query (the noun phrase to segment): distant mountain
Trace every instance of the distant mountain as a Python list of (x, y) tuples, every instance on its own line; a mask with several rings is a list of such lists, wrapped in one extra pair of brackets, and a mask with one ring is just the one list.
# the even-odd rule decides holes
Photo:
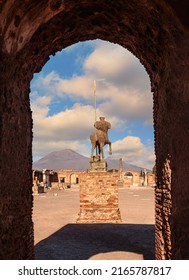
[(85, 170), (90, 168), (89, 159), (90, 158), (85, 157), (74, 151), (69, 149), (65, 149), (60, 151), (52, 152), (47, 155), (39, 160), (33, 163), (33, 168), (38, 170), (47, 169), (57, 170), (62, 169), (71, 169), (81, 171)]
[[(53, 170), (66, 169), (71, 169), (79, 171), (84, 171), (88, 169), (90, 169), (90, 158), (83, 156), (76, 152), (72, 150), (68, 149), (63, 150), (49, 153), (49, 154), (39, 160), (34, 162), (32, 167), (36, 170), (49, 169)], [(119, 160), (113, 159), (112, 160), (109, 156), (106, 160), (107, 160), (108, 170), (111, 169), (119, 169)], [(133, 165), (127, 163), (123, 161), (123, 170), (132, 170), (139, 171), (144, 168)]]

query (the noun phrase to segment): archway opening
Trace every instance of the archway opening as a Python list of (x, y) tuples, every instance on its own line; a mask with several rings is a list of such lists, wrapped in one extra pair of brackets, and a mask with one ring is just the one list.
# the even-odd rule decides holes
[[(146, 168), (150, 170), (154, 164), (153, 152), (152, 95), (150, 91), (150, 84), (148, 75), (136, 57), (125, 49), (118, 45), (109, 43), (101, 40), (80, 43), (72, 46), (56, 54), (45, 66), (39, 75), (35, 75), (31, 87), (31, 104), (33, 113), (34, 127), (34, 159), (38, 159), (41, 156), (50, 153), (50, 162), (44, 160), (43, 158), (33, 164), (36, 168), (63, 169), (64, 156), (61, 150), (75, 149), (75, 152), (80, 153), (88, 157), (88, 167), (89, 167), (91, 145), (89, 142), (89, 136), (95, 122), (93, 82), (95, 78), (97, 87), (96, 93), (97, 105), (97, 116), (105, 115), (107, 120), (111, 122), (112, 128), (109, 133), (109, 137), (112, 142), (113, 150), (112, 159), (108, 157), (108, 166), (114, 169), (119, 169), (119, 159), (127, 159), (127, 163), (123, 162), (123, 173), (130, 170), (135, 170), (139, 177), (140, 170)], [(63, 170), (58, 172), (62, 184), (71, 187), (76, 184), (76, 174), (71, 170)], [(154, 236), (152, 222), (152, 215), (154, 223), (154, 210), (150, 205), (152, 214), (150, 219), (147, 223), (150, 239), (149, 245), (153, 246), (153, 241)], [(122, 187), (141, 187), (142, 183), (138, 180), (132, 181), (128, 186), (123, 179)], [(76, 173), (79, 168), (82, 172), (88, 169), (86, 165), (81, 169), (81, 163), (77, 162), (76, 156), (74, 166)], [(145, 225), (137, 228), (139, 234)], [(72, 167), (64, 164), (65, 168), (70, 169)], [(56, 153), (56, 157), (52, 160), (53, 153)], [(150, 253), (148, 258), (152, 258), (153, 252)], [(152, 203), (154, 206), (153, 194), (152, 192)], [(69, 63), (69, 67), (63, 68)], [(132, 197), (132, 191), (128, 194)], [(41, 245), (37, 245), (38, 251)], [(135, 223), (139, 225), (139, 220)], [(130, 222), (132, 225), (132, 218)]]
[[(95, 40), (82, 43), (75, 44), (52, 57), (39, 74), (35, 74), (31, 84), (31, 92), (30, 96), (33, 115), (34, 128), (33, 151), (33, 160), (34, 162), (46, 155), (47, 153), (63, 149), (71, 149), (81, 153), (85, 156), (90, 156), (91, 145), (89, 138), (95, 119), (103, 115), (111, 122), (112, 127), (108, 132), (114, 147), (112, 158), (117, 159), (122, 158), (126, 155), (128, 163), (138, 165), (151, 170), (154, 165), (154, 143), (152, 111), (153, 104), (149, 78), (144, 68), (136, 57), (124, 48), (119, 45), (100, 40)], [(94, 98), (94, 79), (96, 82), (95, 96), (97, 109), (95, 117)], [(44, 163), (46, 168), (57, 168), (57, 165)], [(37, 164), (44, 169), (44, 165)], [(109, 168), (115, 168), (115, 166), (110, 165)], [(117, 164), (116, 169), (120, 168)], [(59, 164), (59, 168), (63, 167)]]

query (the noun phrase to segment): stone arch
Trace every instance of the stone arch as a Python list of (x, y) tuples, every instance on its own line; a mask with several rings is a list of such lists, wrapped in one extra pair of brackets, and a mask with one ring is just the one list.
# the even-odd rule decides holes
[(129, 172), (127, 172), (123, 175), (125, 176), (128, 177), (133, 177), (133, 172), (132, 174), (129, 170)]
[(74, 172), (70, 174), (70, 183), (71, 185), (74, 184), (72, 185), (78, 184), (79, 180), (78, 177), (80, 176)]
[(29, 102), (30, 82), (34, 73), (39, 71), (51, 55), (65, 47), (78, 42), (97, 38), (120, 44), (137, 56), (146, 69), (150, 77), (152, 90), (154, 97), (154, 117), (156, 162), (157, 170), (156, 206), (156, 259), (162, 259), (189, 258), (188, 234), (189, 230), (188, 220), (189, 200), (187, 185), (189, 173), (182, 171), (188, 169), (189, 165), (188, 150), (189, 131), (188, 124), (189, 112), (188, 107), (189, 99), (188, 95), (189, 87), (188, 78), (189, 24), (186, 12), (187, 0), (178, 5), (169, 0), (105, 1), (101, 0), (97, 1), (88, 0), (74, 1), (53, 0), (45, 1), (7, 1), (3, 0), (0, 4), (0, 86), (1, 98), (0, 107), (1, 181), (0, 211), (2, 232), (0, 237), (1, 253), (1, 258), (8, 259), (28, 259), (33, 258), (33, 228), (31, 216), (32, 212), (32, 133), (32, 120)]

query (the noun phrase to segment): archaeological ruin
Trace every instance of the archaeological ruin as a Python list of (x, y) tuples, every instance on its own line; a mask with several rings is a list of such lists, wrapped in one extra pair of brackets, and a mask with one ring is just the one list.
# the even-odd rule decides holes
[(1, 173), (0, 182), (0, 259), (34, 259), (34, 235), (32, 217), (33, 200), (32, 191), (32, 114), (29, 100), (30, 82), (34, 74), (39, 72), (50, 56), (64, 48), (80, 41), (100, 39), (119, 44), (134, 54), (144, 66), (150, 78), (154, 104), (153, 108), (157, 180), (157, 185), (155, 190), (156, 226), (155, 238), (156, 246), (156, 259), (189, 259), (189, 195), (188, 191), (189, 173), (189, 121), (189, 82), (188, 78), (189, 58), (189, 19), (188, 15), (189, 5), (187, 0), (178, 1), (164, 0), (112, 0), (108, 1), (100, 0), (96, 1), (88, 0), (73, 1), (61, 0), (26, 0), (20, 1), (0, 0), (0, 128)]
[[(43, 190), (46, 188), (56, 189), (57, 190), (69, 188), (79, 185), (81, 177), (88, 176), (89, 170), (83, 171), (79, 171), (68, 169), (61, 169), (56, 171), (45, 169), (42, 170), (33, 170), (33, 176), (32, 183), (34, 189), (36, 186), (35, 193), (38, 193), (38, 188), (39, 186), (43, 188)], [(112, 169), (107, 171), (109, 173), (117, 173), (118, 181), (118, 186), (124, 188), (140, 187), (144, 186), (151, 187), (155, 187), (156, 184), (155, 179), (155, 174), (151, 173), (152, 172), (147, 172), (146, 176), (140, 172), (135, 170), (116, 170)], [(95, 173), (94, 176), (95, 178)]]

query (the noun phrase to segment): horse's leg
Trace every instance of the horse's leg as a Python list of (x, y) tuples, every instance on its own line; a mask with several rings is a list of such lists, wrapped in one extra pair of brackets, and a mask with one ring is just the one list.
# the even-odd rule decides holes
[(109, 143), (109, 153), (111, 156), (112, 152), (111, 142), (109, 141), (108, 145)]
[(99, 155), (101, 155), (101, 145), (99, 143), (98, 147)]
[(94, 150), (96, 145), (94, 144), (96, 143), (92, 143), (91, 154), (91, 161), (93, 158)]
[(102, 157), (102, 160), (104, 160), (104, 152), (103, 148), (104, 144), (100, 144), (100, 148)]

